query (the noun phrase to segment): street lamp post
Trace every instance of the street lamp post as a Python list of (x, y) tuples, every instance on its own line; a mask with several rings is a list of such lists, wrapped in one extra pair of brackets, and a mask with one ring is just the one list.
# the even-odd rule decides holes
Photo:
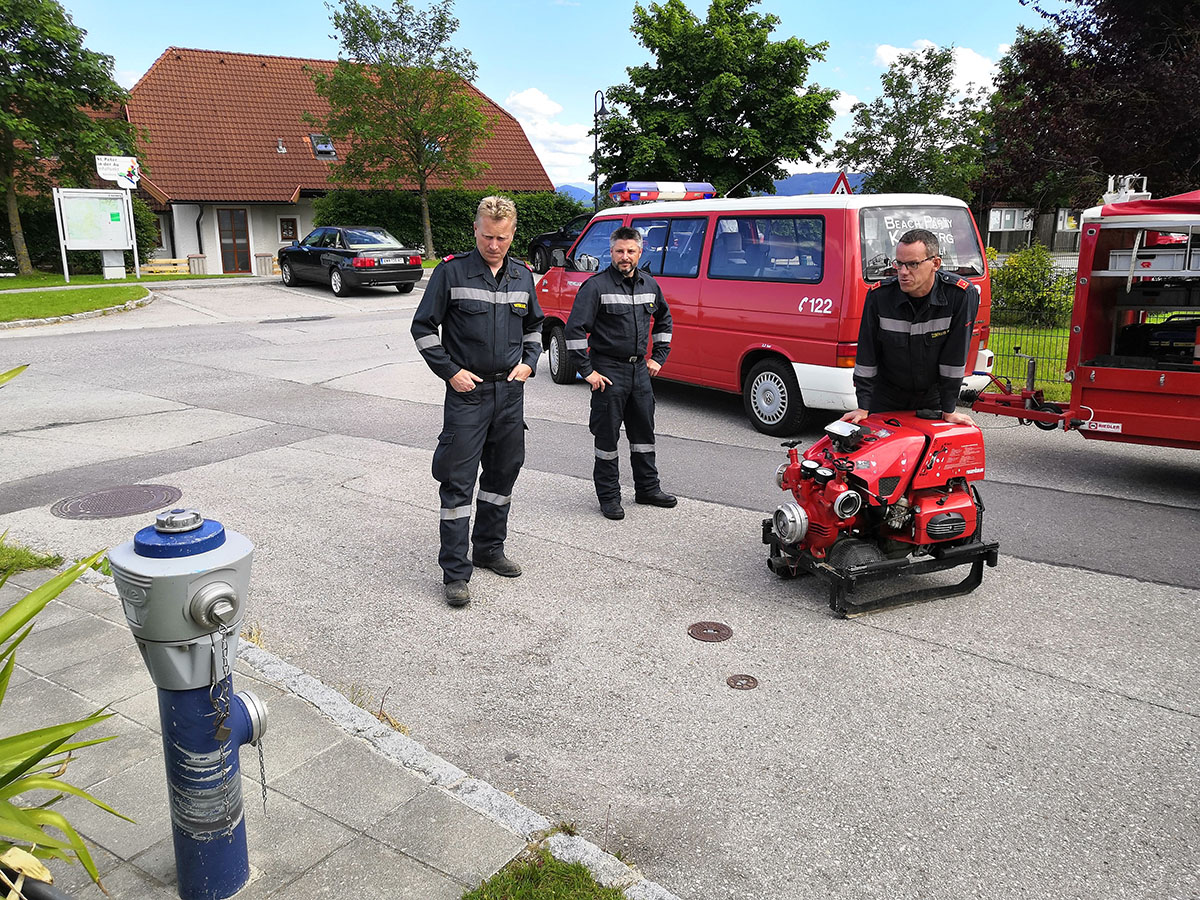
[(595, 179), (593, 205), (594, 212), (598, 211), (599, 183), (599, 151), (598, 147), (599, 129), (599, 121), (608, 115), (608, 111), (605, 105), (605, 97), (603, 91), (597, 90), (594, 96), (594, 133), (595, 137), (594, 168), (594, 175)]

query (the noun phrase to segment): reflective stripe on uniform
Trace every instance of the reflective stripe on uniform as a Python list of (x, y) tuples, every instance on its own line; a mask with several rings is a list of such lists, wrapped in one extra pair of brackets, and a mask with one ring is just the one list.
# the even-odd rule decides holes
[(669, 332), (662, 332), (653, 334), (653, 339), (654, 343), (670, 343), (672, 339), (672, 334)]
[(511, 495), (507, 496), (500, 495), (480, 490), (477, 494), (477, 500), (486, 502), (496, 506), (501, 506), (508, 505), (511, 501)]
[(471, 506), (462, 506), (454, 508), (441, 508), (440, 515), (441, 520), (454, 520), (462, 518), (469, 518), (471, 513)]
[(939, 365), (939, 373), (941, 377), (948, 378), (962, 378), (965, 374), (965, 365), (961, 366), (955, 366)]
[(934, 319), (924, 322), (909, 322), (908, 320), (879, 317), (879, 327), (883, 330), (891, 332), (914, 335), (927, 334), (941, 330), (948, 330), (953, 320), (949, 317)]
[(569, 340), (565, 343), (568, 350), (588, 350), (588, 340), (586, 339), (573, 340)]
[(620, 457), (617, 450), (609, 451), (603, 450), (598, 447), (594, 449), (596, 458), (603, 460), (616, 460)]
[(655, 446), (653, 443), (645, 444), (636, 444), (630, 443), (630, 449), (632, 453), (651, 453), (655, 452)]
[(868, 366), (860, 364), (856, 364), (853, 371), (854, 376), (865, 378), (872, 378), (877, 377), (878, 371), (878, 366)]
[(449, 291), (451, 300), (469, 299), (499, 305), (507, 305), (511, 303), (528, 303), (530, 294), (524, 291), (500, 292), (495, 292), (480, 288), (466, 287), (451, 287)]
[(424, 350), (441, 344), (440, 336), (436, 334), (415, 340), (415, 345), (418, 350)]
[(631, 306), (636, 302), (633, 296), (622, 294), (601, 294), (600, 299), (601, 304), (611, 306)]

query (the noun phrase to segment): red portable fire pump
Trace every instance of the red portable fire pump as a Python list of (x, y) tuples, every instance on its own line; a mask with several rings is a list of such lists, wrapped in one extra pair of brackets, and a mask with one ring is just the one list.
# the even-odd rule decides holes
[[(984, 445), (978, 426), (945, 423), (937, 412), (873, 414), (857, 425), (837, 420), (825, 428), (826, 435), (801, 455), (795, 441), (785, 442), (790, 460), (779, 467), (775, 477), (780, 488), (793, 494), (763, 524), (762, 541), (769, 546), (769, 569), (784, 578), (816, 573), (830, 583), (829, 606), (844, 618), (880, 608), (969, 593), (982, 582), (983, 565), (996, 566), (999, 544), (982, 540), (984, 504), (974, 483), (984, 477)], [(970, 563), (971, 573), (957, 584), (916, 589), (881, 598), (860, 600), (852, 594), (858, 584), (896, 576), (927, 574)]]

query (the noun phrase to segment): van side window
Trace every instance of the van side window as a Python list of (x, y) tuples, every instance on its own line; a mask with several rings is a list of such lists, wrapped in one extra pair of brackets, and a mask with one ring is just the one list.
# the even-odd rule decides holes
[[(598, 262), (598, 268), (592, 271), (604, 271), (611, 263), (611, 254), (609, 242), (609, 236), (623, 223), (618, 219), (609, 219), (594, 222), (579, 241), (575, 248), (573, 258), (578, 266), (581, 256), (594, 257)], [(580, 270), (588, 270), (585, 266), (579, 265)]]
[(668, 219), (633, 219), (630, 224), (643, 236), (642, 255), (638, 266), (654, 275), (661, 274), (663, 253), (668, 229)]
[(824, 247), (824, 218), (819, 216), (737, 216), (718, 218), (709, 265), (709, 277), (742, 280), (818, 283), (823, 279)]
[(698, 275), (700, 258), (708, 219), (701, 218), (687, 219), (678, 218), (670, 220), (670, 228), (666, 243), (662, 272), (665, 276), (695, 277)]

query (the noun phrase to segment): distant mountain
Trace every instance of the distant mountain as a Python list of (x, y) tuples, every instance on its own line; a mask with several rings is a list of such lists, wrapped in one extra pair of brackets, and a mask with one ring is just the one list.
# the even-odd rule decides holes
[[(777, 195), (823, 194), (831, 192), (838, 178), (838, 172), (815, 172), (811, 173), (798, 173), (783, 179), (774, 181)], [(851, 188), (855, 193), (859, 192), (862, 182), (866, 177), (866, 173), (847, 173), (847, 179)]]
[(582, 187), (576, 184), (563, 184), (556, 187), (556, 191), (580, 202), (590, 205), (593, 199), (593, 190), (592, 186)]

